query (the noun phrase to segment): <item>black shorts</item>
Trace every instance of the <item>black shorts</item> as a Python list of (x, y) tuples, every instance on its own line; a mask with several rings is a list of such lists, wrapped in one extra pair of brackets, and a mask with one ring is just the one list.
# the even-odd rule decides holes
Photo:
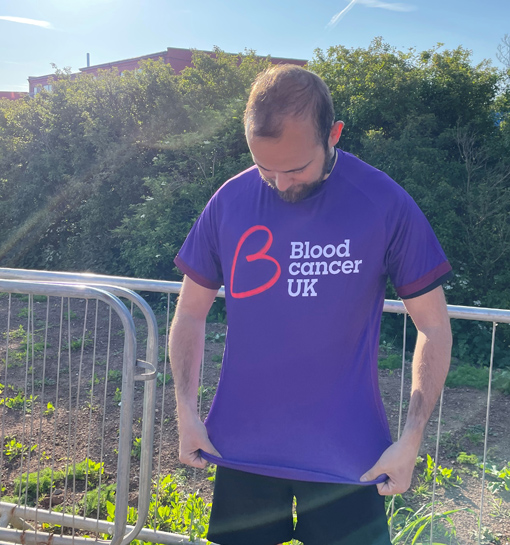
[[(384, 505), (384, 497), (380, 496), (375, 485), (365, 486), (297, 481), (264, 476), (233, 470), (218, 466), (216, 474), (213, 502), (208, 535), (209, 540), (220, 545), (274, 545), (296, 539), (307, 545), (391, 545)], [(292, 507), (294, 496), (297, 503), (297, 524), (294, 530)]]

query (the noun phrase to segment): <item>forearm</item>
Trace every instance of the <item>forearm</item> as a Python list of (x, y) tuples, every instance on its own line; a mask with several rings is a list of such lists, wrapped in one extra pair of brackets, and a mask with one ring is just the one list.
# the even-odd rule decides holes
[(177, 412), (179, 419), (190, 415), (193, 416), (197, 414), (197, 396), (201, 363), (204, 349), (205, 329), (205, 320), (177, 312), (171, 327), (169, 343), (169, 355), (174, 381), (177, 406)]
[(422, 330), (418, 332), (412, 367), (412, 382), (411, 395), (406, 424), (402, 436), (417, 444), (419, 449), (425, 427), (430, 417), (441, 392), (449, 369), (452, 343), (450, 326), (448, 322), (439, 326)]

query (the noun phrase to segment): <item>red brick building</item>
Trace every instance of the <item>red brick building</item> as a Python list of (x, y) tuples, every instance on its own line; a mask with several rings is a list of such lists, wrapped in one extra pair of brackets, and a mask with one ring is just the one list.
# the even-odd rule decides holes
[[(176, 74), (179, 74), (184, 68), (192, 66), (192, 56), (193, 52), (191, 49), (171, 48), (166, 48), (168, 50), (153, 54), (87, 67), (80, 69), (80, 73), (97, 75), (99, 70), (109, 70), (115, 67), (121, 75), (124, 71), (131, 71), (139, 68), (139, 62), (143, 60), (157, 60), (161, 58), (166, 63), (171, 65)], [(55, 78), (54, 74), (37, 77), (29, 77), (29, 92), (32, 97), (43, 89), (51, 90), (51, 86), (50, 79)], [(279, 58), (273, 57), (270, 59), (273, 64), (287, 63), (302, 66), (306, 65), (307, 60)], [(214, 57), (216, 53), (208, 51), (201, 51)]]
[(28, 93), (26, 92), (14, 92), (8, 91), (4, 92), (0, 91), (0, 99), (16, 100), (28, 95)]

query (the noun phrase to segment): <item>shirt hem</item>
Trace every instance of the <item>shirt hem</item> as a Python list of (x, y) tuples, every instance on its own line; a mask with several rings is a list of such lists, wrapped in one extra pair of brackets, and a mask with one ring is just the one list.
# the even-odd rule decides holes
[(231, 469), (272, 477), (312, 482), (336, 483), (341, 484), (350, 484), (363, 486), (376, 484), (384, 482), (388, 478), (385, 474), (380, 476), (376, 479), (371, 481), (362, 482), (358, 480), (341, 476), (309, 470), (280, 466), (273, 466), (261, 464), (248, 463), (230, 460), (212, 455), (201, 450), (201, 457), (214, 464)]
[(417, 296), (417, 294), (451, 271), (452, 268), (448, 260), (433, 269), (417, 280), (403, 286), (396, 288), (398, 296), (402, 298), (408, 298), (413, 296)]
[(174, 260), (174, 264), (186, 275), (192, 280), (203, 287), (216, 290), (220, 288), (222, 284), (217, 282), (212, 281), (206, 278), (194, 270), (177, 255)]

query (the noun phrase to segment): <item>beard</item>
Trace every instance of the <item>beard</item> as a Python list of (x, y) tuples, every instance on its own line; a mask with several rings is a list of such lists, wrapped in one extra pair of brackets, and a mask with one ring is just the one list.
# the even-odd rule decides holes
[(321, 173), (319, 177), (315, 181), (296, 184), (283, 191), (279, 190), (276, 185), (275, 181), (265, 177), (261, 174), (262, 179), (273, 189), (277, 192), (280, 198), (286, 202), (292, 203), (296, 203), (306, 198), (319, 187), (321, 186), (324, 181), (325, 176), (330, 172), (331, 156), (327, 153), (326, 153)]

